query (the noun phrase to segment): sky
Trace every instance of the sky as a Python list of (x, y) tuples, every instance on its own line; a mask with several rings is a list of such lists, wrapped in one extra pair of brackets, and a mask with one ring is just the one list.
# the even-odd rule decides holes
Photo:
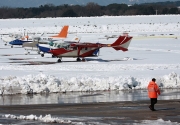
[[(15, 46), (11, 49), (10, 45), (4, 47), (4, 42), (0, 40), (0, 94), (6, 95), (20, 93), (24, 94), (31, 93), (48, 93), (74, 91), (86, 91), (109, 90), (117, 90), (142, 89), (146, 90), (148, 82), (153, 78), (157, 78), (157, 83), (161, 89), (166, 88), (180, 88), (180, 58), (178, 58), (180, 53), (180, 46), (179, 42), (180, 36), (180, 15), (152, 15), (150, 16), (139, 16), (97, 17), (62, 18), (20, 19), (0, 19), (0, 34), (17, 33), (23, 33), (25, 32), (29, 34), (34, 33), (39, 34), (43, 32), (53, 34), (57, 34), (64, 25), (69, 25), (69, 32), (67, 40), (71, 39), (76, 35), (81, 36), (81, 42), (104, 43), (112, 43), (118, 38), (111, 38), (107, 40), (107, 36), (118, 35), (122, 35), (123, 32), (128, 32), (130, 36), (134, 36), (127, 52), (117, 51), (111, 48), (101, 48), (99, 57), (86, 58), (87, 62), (75, 62), (76, 58), (63, 58), (61, 63), (56, 63), (58, 58), (51, 58), (51, 55), (47, 54), (43, 58), (34, 51), (30, 51), (30, 55), (25, 55), (26, 51), (20, 46)], [(169, 124), (163, 120), (159, 120), (155, 123), (162, 124)], [(31, 115), (30, 118), (39, 116)], [(3, 117), (15, 117), (10, 115), (8, 116)], [(1, 34), (1, 38), (6, 36)], [(24, 120), (26, 116), (20, 118)], [(149, 121), (144, 121), (149, 124)]]

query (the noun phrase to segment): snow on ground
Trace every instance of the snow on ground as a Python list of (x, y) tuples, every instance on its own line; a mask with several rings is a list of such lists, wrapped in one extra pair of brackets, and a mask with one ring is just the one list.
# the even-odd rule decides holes
[[(91, 124), (95, 125), (98, 124), (103, 125), (107, 125), (105, 124), (110, 125), (106, 123), (102, 123), (104, 118), (103, 117), (94, 118), (88, 117), (74, 118), (76, 117), (72, 118), (68, 118), (54, 117), (49, 114), (45, 116), (40, 115), (39, 117), (35, 115), (30, 115), (26, 116), (22, 115), (18, 116), (9, 114), (4, 114), (6, 115), (1, 115), (3, 116), (1, 117), (14, 119), (27, 120), (40, 121), (46, 123), (58, 123), (65, 124), (82, 125)], [(168, 124), (175, 125), (179, 125), (179, 123), (175, 122), (171, 122), (170, 120), (168, 121), (164, 121), (163, 119), (160, 119), (156, 120), (149, 120), (137, 121), (134, 123), (130, 123), (133, 125), (153, 125), (151, 124), (156, 125), (170, 125)], [(123, 118), (113, 118), (116, 119), (125, 119)], [(106, 120), (107, 118), (107, 117), (105, 118)], [(112, 124), (114, 124), (113, 122)]]
[(179, 42), (180, 36), (180, 15), (168, 15), (164, 16), (160, 15), (161, 16), (136, 16), (104, 17), (58, 18), (34, 19), (14, 19), (0, 20), (0, 34), (6, 34), (16, 32), (40, 33), (44, 32), (57, 34), (63, 25), (69, 25), (69, 34), (67, 39), (71, 39), (75, 35), (82, 36), (81, 42), (93, 42), (110, 43), (114, 42), (117, 38), (111, 38), (107, 40), (105, 36), (119, 35), (126, 31), (133, 37), (128, 52), (117, 51), (112, 48), (101, 48), (99, 57), (87, 58), (87, 62), (75, 62), (76, 58), (63, 58), (62, 63), (56, 63), (57, 58), (51, 58), (51, 56), (47, 54), (43, 58), (35, 52), (31, 52), (31, 55), (24, 55), (25, 50), (19, 46), (12, 48), (9, 46), (4, 46), (1, 40), (0, 45), (0, 94), (12, 94), (21, 93), (25, 94), (30, 93), (51, 93), (55, 92), (78, 91), (116, 90), (132, 89), (146, 89), (148, 82), (155, 76), (160, 87), (165, 88), (180, 88), (180, 60), (179, 56), (180, 52), (180, 46)]

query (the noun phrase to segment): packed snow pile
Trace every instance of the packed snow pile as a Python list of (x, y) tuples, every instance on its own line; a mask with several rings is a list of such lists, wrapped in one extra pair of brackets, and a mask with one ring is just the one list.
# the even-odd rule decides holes
[(157, 83), (158, 83), (160, 87), (167, 88), (179, 88), (180, 86), (180, 76), (177, 74), (173, 72), (168, 75), (163, 76), (163, 77), (158, 79)]
[(164, 119), (159, 119), (157, 120), (144, 120), (140, 123), (133, 123), (133, 125), (179, 125), (179, 123), (177, 122), (173, 122), (169, 120), (167, 121), (162, 120)]
[(60, 118), (56, 117), (52, 117), (50, 114), (45, 116), (40, 115), (39, 117), (35, 115), (30, 115), (26, 116), (22, 115), (18, 116), (9, 114), (4, 114), (6, 115), (2, 115), (2, 117), (9, 118), (17, 119), (26, 120), (36, 120), (37, 122), (37, 120), (42, 122), (49, 123), (58, 123), (67, 124), (71, 124), (71, 121), (69, 120), (64, 120)]
[[(0, 115), (4, 118), (8, 118), (22, 120), (29, 120), (38, 121), (46, 123), (53, 123), (70, 124), (83, 125), (87, 123), (88, 124), (101, 124), (101, 123), (102, 122), (98, 119), (102, 119), (98, 117), (99, 118), (93, 118), (93, 120), (97, 119), (98, 121), (99, 122), (94, 122), (90, 119), (92, 118), (84, 117), (80, 118), (82, 119), (78, 118), (79, 119), (73, 118), (66, 118), (54, 117), (49, 114), (44, 116), (40, 115), (39, 117), (35, 115), (32, 114), (27, 116), (21, 115), (18, 116), (10, 114), (6, 114), (4, 115)], [(168, 124), (175, 125), (179, 125), (179, 123), (175, 122), (171, 122), (170, 120), (166, 121), (165, 121), (162, 119), (159, 119), (155, 120), (149, 120), (137, 121), (140, 123), (132, 123), (132, 125), (153, 125), (151, 124), (156, 125), (170, 125)], [(104, 124), (106, 123), (102, 123), (103, 124)]]
[[(137, 78), (130, 76), (119, 76), (99, 77), (91, 77), (86, 75), (82, 76), (72, 77), (68, 78), (64, 77), (59, 78), (57, 77), (41, 73), (37, 75), (29, 75), (21, 77), (11, 76), (0, 78), (0, 94), (4, 95), (11, 94), (15, 94), (19, 93), (24, 94), (47, 93), (58, 93), (72, 91), (88, 91), (109, 90), (117, 90), (136, 89), (146, 89), (148, 82), (152, 79), (150, 78)], [(158, 84), (160, 88), (179, 88), (180, 86), (180, 76), (174, 72), (173, 72), (168, 75), (163, 76), (157, 78), (157, 84)]]

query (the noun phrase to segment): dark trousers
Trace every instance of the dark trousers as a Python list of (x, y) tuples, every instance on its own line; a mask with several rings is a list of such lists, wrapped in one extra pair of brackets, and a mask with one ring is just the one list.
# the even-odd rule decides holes
[(157, 98), (151, 98), (151, 106), (152, 110), (154, 110), (154, 106), (157, 102)]

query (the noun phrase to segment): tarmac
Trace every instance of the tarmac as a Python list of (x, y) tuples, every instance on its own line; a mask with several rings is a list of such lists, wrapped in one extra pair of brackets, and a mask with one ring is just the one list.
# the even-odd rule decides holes
[(40, 115), (45, 115), (50, 114), (53, 116), (63, 117), (70, 118), (87, 118), (84, 122), (89, 123), (88, 118), (93, 118), (96, 120), (94, 121), (104, 124), (112, 124), (141, 123), (143, 119), (144, 120), (155, 120), (162, 119), (165, 121), (177, 122), (180, 123), (180, 99), (175, 99), (171, 100), (158, 100), (157, 104), (155, 106), (156, 111), (152, 111), (148, 108), (150, 104), (150, 100), (132, 101), (109, 102), (93, 103), (94, 102), (89, 103), (77, 104), (43, 104), (21, 105), (2, 105), (0, 106), (0, 110), (1, 114), (25, 115), (26, 116), (31, 114), (39, 116)]

